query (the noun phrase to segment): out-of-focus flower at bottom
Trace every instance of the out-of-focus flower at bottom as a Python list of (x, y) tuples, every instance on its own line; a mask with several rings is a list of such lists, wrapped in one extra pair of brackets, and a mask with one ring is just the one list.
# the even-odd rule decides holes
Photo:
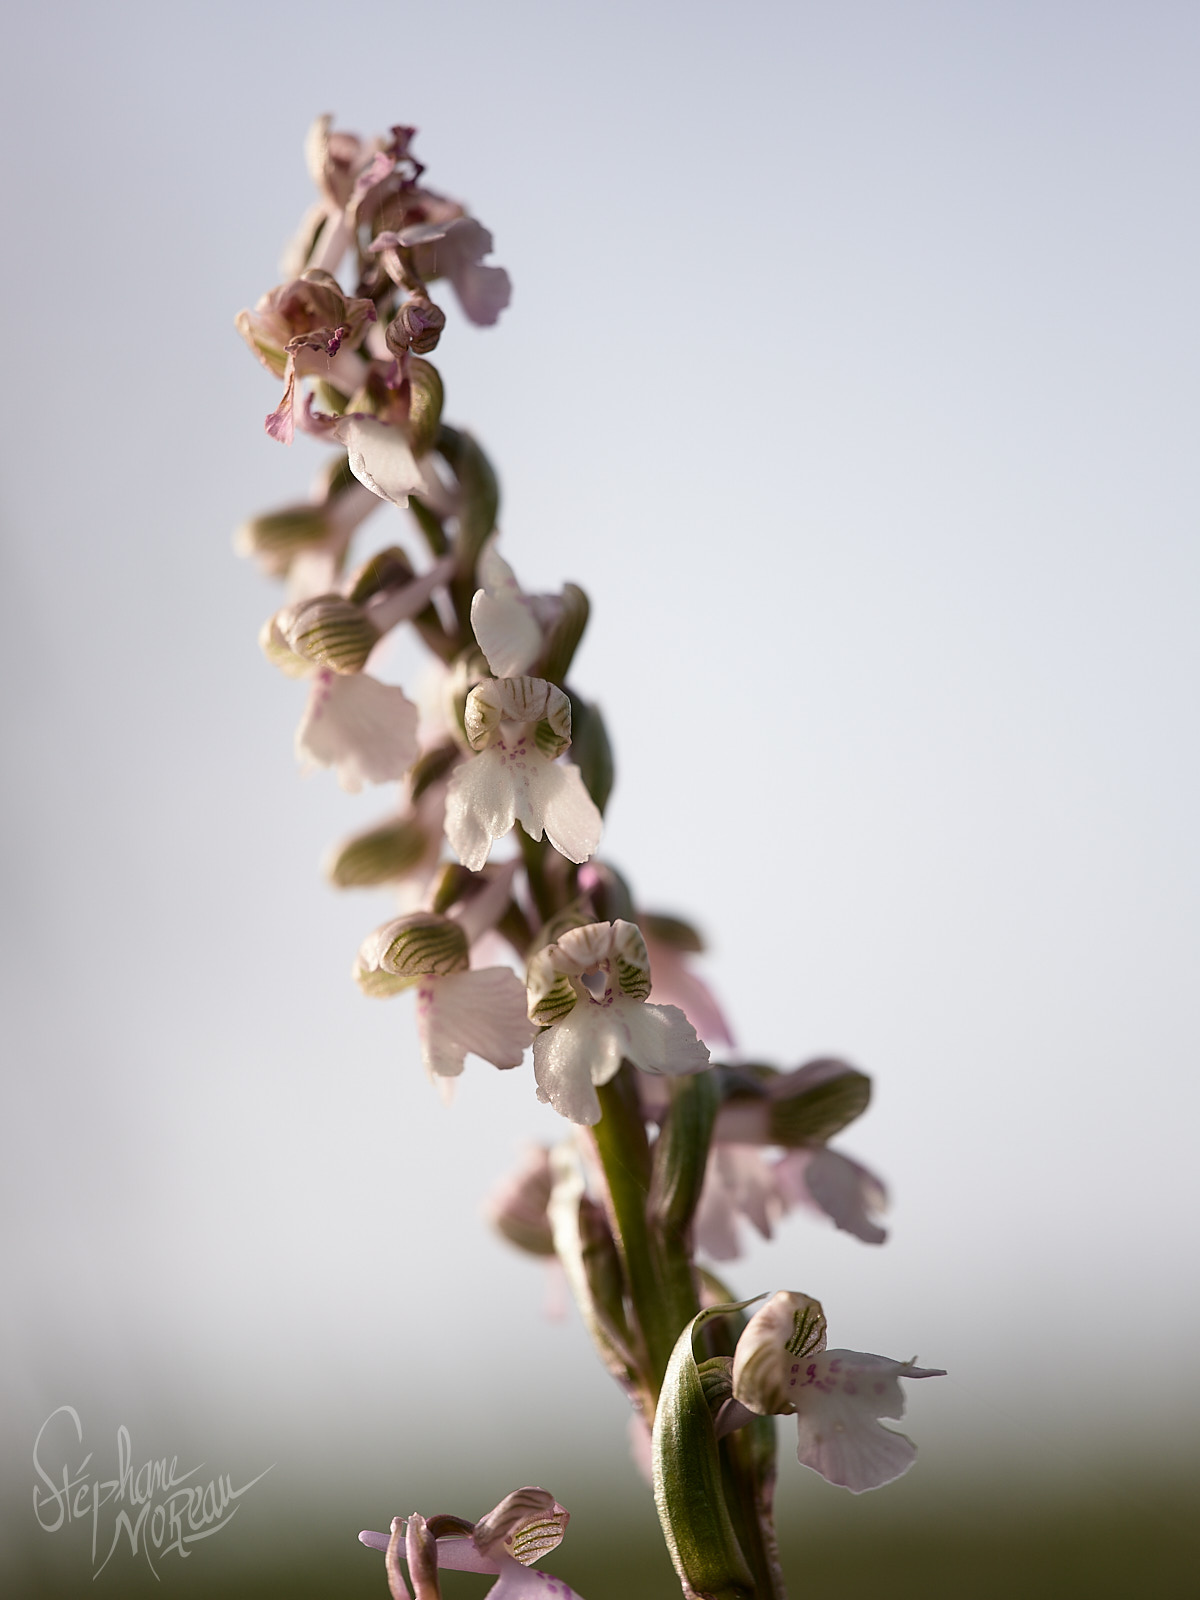
[(413, 1600), (400, 1562), (407, 1564), (417, 1600), (439, 1600), (438, 1569), (494, 1574), (498, 1580), (487, 1593), (494, 1600), (582, 1600), (568, 1584), (530, 1565), (561, 1542), (570, 1514), (542, 1488), (528, 1486), (511, 1493), (477, 1523), (446, 1515), (392, 1519), (391, 1535), (367, 1530), (358, 1534), (361, 1544), (385, 1552), (390, 1591), (395, 1600)]

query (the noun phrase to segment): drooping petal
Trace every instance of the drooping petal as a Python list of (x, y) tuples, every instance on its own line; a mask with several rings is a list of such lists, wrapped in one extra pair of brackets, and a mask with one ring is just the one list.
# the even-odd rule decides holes
[(581, 1600), (580, 1596), (564, 1581), (538, 1568), (526, 1567), (508, 1555), (500, 1555), (499, 1560), (500, 1578), (488, 1592), (488, 1600)]
[(746, 1217), (764, 1238), (771, 1238), (774, 1225), (788, 1209), (774, 1172), (759, 1150), (747, 1145), (714, 1143), (710, 1152), (702, 1191), (694, 1222), (696, 1242), (699, 1249), (717, 1261), (733, 1260), (742, 1254), (736, 1218)]
[(296, 734), (296, 754), (304, 765), (335, 766), (342, 789), (358, 793), (364, 782), (379, 783), (400, 779), (420, 753), (417, 740), (418, 710), (397, 686), (386, 685), (365, 674), (336, 674), (323, 667), (314, 676), (308, 702)]
[(539, 1098), (550, 1103), (559, 1114), (580, 1125), (591, 1126), (600, 1120), (601, 1110), (593, 1085), (607, 1083), (619, 1069), (622, 1057), (621, 1038), (610, 1025), (607, 1011), (598, 1006), (579, 1004), (562, 1020), (538, 1036), (534, 1043), (534, 1066)]
[(625, 1029), (627, 1040), (626, 1056), (644, 1071), (676, 1076), (702, 1072), (709, 1064), (709, 1052), (682, 1011), (673, 1006), (659, 1006), (614, 996), (612, 1011)]
[(838, 1227), (871, 1244), (882, 1244), (888, 1233), (873, 1218), (886, 1207), (886, 1189), (879, 1179), (865, 1167), (842, 1154), (825, 1147), (790, 1150), (777, 1163), (775, 1171), (782, 1192), (793, 1204), (807, 1204), (824, 1212)]
[(462, 1072), (466, 1053), (474, 1053), (501, 1069), (518, 1066), (536, 1031), (525, 1014), (525, 988), (510, 968), (496, 967), (422, 979), (418, 988), (418, 1031), (424, 1065), (431, 1076), (454, 1077)]
[(445, 827), (446, 837), (463, 864), (473, 871), (479, 871), (487, 861), (492, 842), (512, 829), (515, 817), (515, 798), (513, 784), (503, 749), (493, 747), (460, 764), (451, 775), (447, 791)]
[(516, 815), (533, 838), (540, 838), (543, 830), (556, 850), (570, 861), (580, 863), (588, 860), (598, 847), (603, 827), (602, 816), (585, 787), (579, 768), (572, 763), (547, 761), (534, 750), (522, 774), (524, 782), (518, 784)]
[(921, 1369), (911, 1362), (899, 1362), (871, 1354), (842, 1350), (827, 1350), (803, 1362), (792, 1395), (796, 1404), (799, 1428), (798, 1459), (831, 1482), (858, 1493), (883, 1485), (904, 1474), (915, 1460), (916, 1448), (908, 1437), (885, 1427), (877, 1419), (902, 1417), (905, 1403), (898, 1379), (944, 1375), (941, 1369)]
[(332, 433), (347, 449), (350, 469), (364, 486), (380, 497), (402, 507), (407, 506), (409, 495), (422, 489), (423, 476), (406, 438), (398, 429), (371, 417), (352, 414), (338, 419), (331, 426)]
[(478, 326), (490, 326), (495, 324), (500, 314), (510, 303), (512, 290), (510, 276), (504, 268), (476, 263), (468, 263), (453, 273), (451, 280), (463, 311), (469, 320)]

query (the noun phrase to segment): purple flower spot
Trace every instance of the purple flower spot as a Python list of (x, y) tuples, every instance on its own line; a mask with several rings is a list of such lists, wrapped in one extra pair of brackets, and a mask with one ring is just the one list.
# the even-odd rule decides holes
[(810, 1379), (815, 1379), (816, 1375), (816, 1363), (810, 1363), (806, 1369), (807, 1375)]
[(796, 1380), (794, 1377), (789, 1380), (789, 1387), (796, 1387)]
[(840, 1359), (835, 1359), (830, 1362), (829, 1369), (831, 1373), (836, 1373), (840, 1371), (843, 1364)]
[(793, 1364), (790, 1370), (793, 1375), (799, 1371), (799, 1364)]

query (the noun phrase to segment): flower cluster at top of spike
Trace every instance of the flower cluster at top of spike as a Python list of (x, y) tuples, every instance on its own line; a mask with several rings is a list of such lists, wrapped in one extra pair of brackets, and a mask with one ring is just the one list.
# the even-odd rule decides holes
[[(492, 1218), (509, 1241), (534, 1254), (559, 1256), (597, 1348), (634, 1403), (638, 1446), (650, 1461), (650, 1426), (672, 1348), (635, 1277), (628, 1229), (646, 1228), (650, 1262), (684, 1254), (687, 1271), (661, 1283), (673, 1297), (675, 1355), (703, 1318), (740, 1310), (694, 1255), (719, 1263), (739, 1256), (747, 1224), (767, 1237), (787, 1212), (803, 1204), (866, 1243), (882, 1243), (883, 1183), (829, 1142), (867, 1108), (870, 1080), (843, 1060), (821, 1058), (790, 1071), (710, 1054), (735, 1050), (725, 1015), (693, 962), (703, 943), (687, 921), (640, 907), (619, 871), (598, 856), (614, 774), (601, 711), (568, 680), (590, 609), (583, 589), (568, 581), (555, 593), (528, 593), (499, 549), (497, 477), (475, 438), (445, 421), (443, 378), (432, 361), (447, 315), (432, 295), (447, 283), (469, 321), (492, 326), (511, 298), (508, 273), (489, 262), (492, 235), (459, 204), (426, 187), (408, 126), (371, 141), (335, 130), (324, 116), (309, 133), (308, 162), (318, 195), (287, 252), (284, 280), (236, 319), (240, 334), (283, 391), (265, 422), (270, 437), (287, 444), (301, 431), (330, 450), (307, 499), (251, 518), (236, 534), (236, 547), (286, 586), (282, 604), (261, 627), (265, 658), (307, 688), (294, 745), (304, 768), (332, 768), (345, 791), (395, 784), (394, 804), (328, 852), (325, 873), (337, 888), (387, 890), (393, 914), (362, 939), (352, 973), (364, 996), (381, 999), (412, 990), (423, 1066), (447, 1099), (470, 1053), (501, 1069), (517, 1069), (531, 1052), (535, 1093), (574, 1127), (556, 1150), (536, 1149), (495, 1200)], [(889, 1481), (911, 1464), (913, 1446), (878, 1420), (901, 1415), (900, 1379), (933, 1375), (909, 1362), (825, 1348), (824, 1313), (809, 1296), (779, 1293), (747, 1323), (731, 1355), (709, 1359), (700, 1377), (713, 1443), (769, 1414), (796, 1414), (802, 1462), (855, 1492)], [(393, 1593), (436, 1600), (438, 1565), (496, 1574), (496, 1596), (572, 1591), (525, 1568), (526, 1555), (503, 1540), (526, 1525), (563, 1530), (567, 1515), (541, 1490), (520, 1490), (478, 1524), (415, 1515), (363, 1540), (385, 1551)], [(615, 1165), (638, 1173), (636, 1209), (621, 1216), (604, 1151), (605, 1104), (624, 1115)], [(425, 644), (431, 665), (421, 686), (393, 683), (393, 638), (404, 628)], [(363, 548), (371, 518), (382, 510), (393, 522), (380, 547)], [(653, 1447), (656, 1493), (671, 1473), (660, 1426)]]

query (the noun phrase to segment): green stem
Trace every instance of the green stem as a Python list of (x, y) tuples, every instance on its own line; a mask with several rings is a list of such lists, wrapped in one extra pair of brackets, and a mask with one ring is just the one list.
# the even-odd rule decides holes
[(635, 1323), (641, 1331), (647, 1363), (644, 1379), (649, 1392), (656, 1398), (679, 1334), (699, 1308), (690, 1263), (679, 1236), (660, 1233), (648, 1221), (647, 1208), (651, 1177), (651, 1155), (632, 1068), (625, 1062), (615, 1078), (597, 1090), (603, 1116), (592, 1132), (606, 1178), (610, 1221), (625, 1272)]

